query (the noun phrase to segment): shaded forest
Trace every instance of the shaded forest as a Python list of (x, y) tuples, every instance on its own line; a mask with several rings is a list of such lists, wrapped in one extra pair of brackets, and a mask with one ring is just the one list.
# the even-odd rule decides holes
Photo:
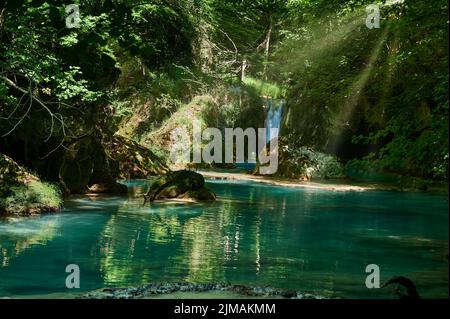
[[(267, 112), (262, 106), (262, 98), (284, 98), (286, 102), (280, 133), (280, 176), (304, 178), (313, 162), (326, 168), (321, 177), (383, 173), (420, 181), (421, 185), (448, 180), (448, 2), (443, 0), (429, 2), (421, 0), (380, 1), (381, 27), (369, 29), (365, 24), (367, 13), (365, 9), (373, 1), (357, 0), (226, 0), (88, 0), (72, 1), (16, 0), (0, 2), (0, 190), (3, 198), (0, 207), (19, 205), (30, 196), (47, 196), (45, 207), (58, 206), (57, 193), (72, 194), (88, 192), (118, 193), (127, 191), (117, 180), (160, 174), (169, 170), (170, 131), (196, 117), (207, 127), (263, 127)], [(72, 13), (64, 9), (71, 3), (79, 4), (80, 13), (79, 27), (68, 28), (65, 23)]]

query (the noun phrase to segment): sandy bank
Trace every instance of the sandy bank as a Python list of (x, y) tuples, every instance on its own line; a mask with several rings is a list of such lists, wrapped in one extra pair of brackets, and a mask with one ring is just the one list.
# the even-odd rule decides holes
[(288, 187), (306, 188), (315, 189), (321, 189), (335, 191), (362, 191), (382, 189), (390, 189), (384, 186), (372, 184), (356, 185), (350, 185), (347, 180), (339, 181), (309, 182), (274, 177), (253, 175), (239, 172), (227, 172), (204, 170), (198, 170), (197, 172), (201, 173), (205, 178), (213, 179), (234, 180), (238, 180), (258, 182), (273, 185)]

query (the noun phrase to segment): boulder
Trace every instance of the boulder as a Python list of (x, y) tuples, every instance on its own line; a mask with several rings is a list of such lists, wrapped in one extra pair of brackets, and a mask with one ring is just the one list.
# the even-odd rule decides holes
[(205, 182), (203, 176), (200, 174), (192, 171), (184, 170), (170, 172), (165, 175), (160, 177), (154, 181), (145, 196), (145, 200), (151, 202), (157, 199), (171, 199), (175, 198), (205, 201), (215, 200), (216, 196), (215, 193), (205, 186)]
[(0, 194), (5, 191), (12, 186), (16, 186), (25, 183), (35, 180), (37, 181), (38, 177), (32, 174), (17, 164), (14, 160), (9, 157), (5, 155), (0, 153)]

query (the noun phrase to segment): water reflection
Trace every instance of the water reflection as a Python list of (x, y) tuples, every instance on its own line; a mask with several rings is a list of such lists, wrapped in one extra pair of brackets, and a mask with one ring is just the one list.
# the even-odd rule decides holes
[(15, 258), (28, 249), (36, 245), (44, 245), (55, 237), (58, 229), (59, 219), (55, 218), (48, 219), (44, 218), (32, 218), (27, 220), (23, 219), (10, 219), (0, 223), (0, 232), (1, 236), (0, 245), (0, 263), (1, 267), (7, 267), (10, 263), (11, 259)]

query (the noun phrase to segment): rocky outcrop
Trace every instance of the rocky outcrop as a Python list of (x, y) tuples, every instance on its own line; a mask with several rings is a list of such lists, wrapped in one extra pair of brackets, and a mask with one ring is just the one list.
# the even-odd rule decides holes
[[(343, 166), (335, 156), (318, 151), (310, 147), (299, 145), (295, 143), (290, 143), (287, 137), (280, 135), (278, 143), (278, 167), (275, 176), (279, 177), (295, 179), (303, 181), (309, 181), (313, 179), (323, 179), (340, 178), (344, 177), (344, 171)], [(259, 163), (255, 171), (255, 172), (259, 172)]]
[(73, 194), (84, 193), (88, 190), (87, 187), (93, 170), (94, 164), (92, 156), (93, 149), (92, 140), (90, 137), (86, 137), (70, 145), (64, 154), (59, 172), (59, 180), (66, 194)]
[(91, 194), (121, 194), (129, 192), (127, 186), (117, 182), (114, 181), (109, 183), (104, 183), (94, 184), (88, 187), (88, 193)]
[(184, 170), (179, 170), (181, 171), (170, 172), (154, 181), (145, 196), (145, 200), (151, 202), (158, 199), (171, 199), (176, 198), (203, 201), (212, 201), (216, 199), (216, 196), (214, 192), (205, 186), (205, 182), (203, 176), (200, 174), (192, 171)]

